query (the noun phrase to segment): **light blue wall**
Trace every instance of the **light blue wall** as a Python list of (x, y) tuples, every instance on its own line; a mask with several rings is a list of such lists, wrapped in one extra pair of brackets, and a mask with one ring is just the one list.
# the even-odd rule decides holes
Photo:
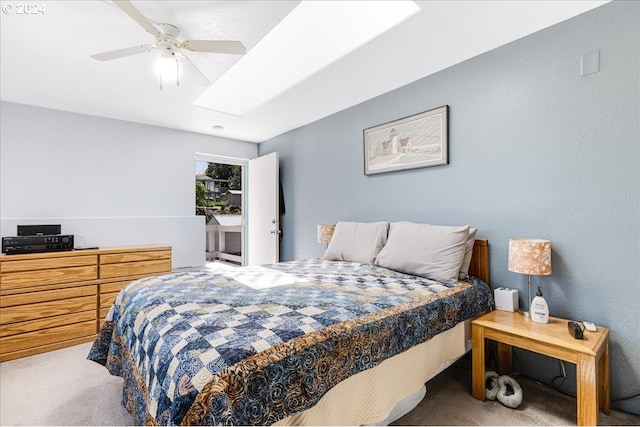
[[(479, 236), (490, 240), (491, 285), (516, 287), (526, 295), (526, 277), (507, 271), (508, 238), (515, 237), (549, 238), (552, 242), (553, 275), (532, 279), (534, 285), (541, 284), (553, 316), (592, 321), (611, 329), (613, 399), (640, 393), (640, 201), (640, 82), (640, 2), (614, 2), (445, 70), (397, 90), (261, 144), (259, 154), (279, 151), (286, 210), (283, 220), (282, 260), (320, 256), (325, 248), (316, 242), (316, 224), (339, 221), (405, 220), (443, 224), (470, 224), (479, 227)], [(363, 175), (362, 129), (444, 105), (449, 105), (450, 165), (370, 176)], [(519, 351), (514, 360), (516, 370), (548, 382), (559, 372), (557, 361)], [(581, 54), (600, 51), (600, 72), (580, 77)], [(639, 398), (614, 403), (614, 407), (640, 414)], [(564, 384), (576, 391), (572, 377)]]

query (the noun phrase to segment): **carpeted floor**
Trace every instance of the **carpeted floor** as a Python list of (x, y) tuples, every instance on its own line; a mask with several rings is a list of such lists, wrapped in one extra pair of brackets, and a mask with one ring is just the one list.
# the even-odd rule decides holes
[[(48, 353), (6, 362), (0, 364), (0, 425), (133, 425), (133, 420), (120, 403), (122, 380), (109, 374), (105, 368), (85, 359), (92, 344), (89, 343)], [(427, 397), (414, 410), (397, 421), (395, 425), (576, 425), (575, 398), (564, 395), (546, 386), (527, 379), (518, 380), (523, 389), (524, 402), (517, 410), (509, 409), (496, 402), (481, 402), (473, 399), (470, 393), (471, 373), (467, 361), (463, 359), (427, 384)], [(600, 413), (600, 423), (606, 425), (640, 425), (640, 417), (613, 410), (610, 417)]]
[(0, 425), (133, 425), (133, 420), (126, 410), (120, 405), (122, 382), (121, 378), (111, 376), (104, 367), (86, 359), (92, 343), (88, 343), (42, 354), (0, 363)]
[[(528, 378), (518, 378), (517, 381), (523, 392), (523, 403), (516, 409), (507, 408), (497, 401), (482, 402), (471, 397), (471, 365), (468, 360), (462, 359), (427, 383), (427, 396), (413, 411), (396, 421), (394, 425), (497, 425), (505, 426), (528, 425), (576, 425), (577, 420), (576, 409), (576, 399), (560, 392), (551, 387)], [(600, 414), (599, 421), (601, 425), (640, 425), (640, 417), (624, 412), (612, 410), (610, 415)]]

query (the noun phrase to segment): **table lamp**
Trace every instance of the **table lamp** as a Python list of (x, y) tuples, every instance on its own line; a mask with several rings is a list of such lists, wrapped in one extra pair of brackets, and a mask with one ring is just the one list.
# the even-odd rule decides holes
[(528, 275), (528, 311), (520, 311), (526, 317), (530, 317), (531, 301), (531, 288), (530, 281), (531, 275), (550, 275), (552, 271), (551, 266), (551, 242), (548, 240), (527, 238), (509, 239), (508, 270), (514, 272)]
[(335, 224), (318, 224), (317, 229), (317, 237), (318, 243), (320, 243), (328, 245), (331, 240), (335, 228)]

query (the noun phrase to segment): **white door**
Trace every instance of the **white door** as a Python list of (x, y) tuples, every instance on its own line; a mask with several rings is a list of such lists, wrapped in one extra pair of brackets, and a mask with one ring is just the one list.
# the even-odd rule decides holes
[(248, 238), (247, 265), (255, 265), (279, 262), (279, 164), (278, 153), (274, 152), (249, 161), (248, 168), (247, 234)]

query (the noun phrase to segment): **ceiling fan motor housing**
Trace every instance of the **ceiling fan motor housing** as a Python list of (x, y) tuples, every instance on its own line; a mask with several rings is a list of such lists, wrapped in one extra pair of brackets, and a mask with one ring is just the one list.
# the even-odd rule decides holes
[(179, 29), (175, 26), (167, 23), (157, 24), (161, 31), (161, 33), (156, 36), (157, 45), (160, 50), (161, 48), (162, 56), (165, 57), (179, 57), (178, 53), (180, 49), (180, 45), (176, 38), (179, 34)]

